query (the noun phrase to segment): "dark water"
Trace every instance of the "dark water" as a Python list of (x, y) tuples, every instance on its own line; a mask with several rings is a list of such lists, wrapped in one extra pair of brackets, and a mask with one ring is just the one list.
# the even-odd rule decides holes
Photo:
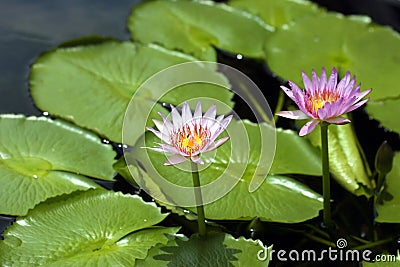
[(27, 81), (30, 65), (41, 52), (52, 49), (62, 42), (71, 39), (89, 35), (98, 35), (106, 37), (112, 37), (122, 40), (129, 40), (129, 34), (126, 28), (126, 21), (131, 9), (140, 0), (122, 0), (114, 1), (98, 0), (94, 1), (82, 0), (57, 1), (51, 0), (31, 1), (27, 0), (0, 0), (0, 90), (1, 94), (0, 101), (0, 113), (19, 113), (33, 115), (39, 115), (40, 113), (33, 104), (29, 95)]

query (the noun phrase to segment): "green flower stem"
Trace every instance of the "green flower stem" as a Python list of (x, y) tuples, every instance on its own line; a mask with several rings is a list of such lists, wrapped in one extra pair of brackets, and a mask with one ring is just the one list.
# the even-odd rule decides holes
[(191, 161), (192, 173), (193, 182), (195, 197), (197, 209), (198, 225), (199, 236), (202, 237), (206, 236), (206, 229), (205, 216), (202, 197), (200, 180), (199, 175), (197, 164)]
[(321, 122), (321, 137), (322, 153), (323, 183), (323, 203), (324, 207), (323, 214), (323, 221), (326, 227), (331, 228), (331, 218), (330, 195), (330, 182), (329, 165), (328, 142), (328, 128), (329, 124), (325, 122)]

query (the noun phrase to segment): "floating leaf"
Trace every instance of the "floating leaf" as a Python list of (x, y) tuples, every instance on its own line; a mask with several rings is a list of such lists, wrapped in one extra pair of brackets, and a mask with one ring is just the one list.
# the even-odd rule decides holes
[(95, 135), (69, 123), (59, 120), (53, 120), (43, 117), (25, 117), (21, 115), (1, 115), (0, 120), (0, 151), (1, 155), (0, 164), (0, 214), (25, 215), (30, 208), (50, 197), (71, 192), (77, 190), (85, 190), (98, 186), (85, 176), (106, 180), (113, 180), (114, 172), (112, 168), (114, 161), (115, 153), (110, 145), (102, 144), (100, 139)]
[(74, 195), (67, 199), (61, 198), (42, 203), (29, 212), (27, 216), (18, 218), (14, 224), (6, 229), (3, 241), (0, 241), (0, 262), (6, 266), (36, 266), (40, 265), (53, 266), (133, 266), (136, 259), (144, 259), (149, 249), (159, 243), (166, 244), (168, 240), (165, 234), (174, 234), (179, 229), (171, 228), (151, 227), (164, 219), (166, 214), (160, 214), (160, 209), (151, 203), (145, 203), (140, 197), (107, 191), (102, 190), (92, 190)]
[[(208, 167), (200, 171), (200, 178), (202, 186), (210, 184), (207, 193), (203, 190), (203, 198), (207, 204), (208, 197), (221, 196), (218, 200), (209, 204), (205, 205), (206, 218), (218, 220), (249, 220), (255, 217), (259, 217), (265, 221), (289, 222), (290, 223), (303, 221), (317, 216), (319, 211), (322, 207), (322, 200), (320, 196), (302, 184), (290, 178), (277, 175), (279, 173), (290, 173), (294, 170), (299, 173), (308, 173), (313, 174), (320, 171), (319, 161), (315, 163), (315, 149), (303, 139), (297, 137), (289, 131), (278, 131), (278, 150), (280, 144), (287, 143), (282, 148), (285, 152), (277, 152), (272, 170), (275, 175), (267, 176), (269, 156), (260, 161), (261, 150), (268, 155), (273, 156), (275, 129), (267, 124), (253, 124), (246, 121), (232, 121), (226, 130), (230, 136), (230, 141), (218, 148), (215, 157), (211, 159), (207, 154), (202, 155), (206, 163), (211, 163)], [(147, 188), (154, 194), (164, 194), (166, 188), (154, 181), (149, 177), (155, 173), (151, 171), (154, 167), (162, 177), (176, 185), (188, 187), (192, 186), (191, 172), (180, 170), (173, 166), (163, 166), (166, 157), (161, 153), (143, 150), (140, 140), (131, 153), (124, 154), (130, 164), (140, 163), (135, 165), (128, 165), (137, 180), (144, 180)], [(254, 178), (262, 178), (263, 183), (256, 191), (249, 193), (249, 186)], [(146, 137), (146, 146), (150, 147), (159, 140), (150, 132)], [(234, 187), (230, 192), (227, 183), (218, 184), (211, 184), (218, 179), (227, 179)], [(175, 202), (183, 195), (176, 193), (172, 195), (166, 195), (165, 199), (172, 198)], [(241, 132), (244, 125), (247, 135), (252, 138), (247, 141), (246, 135)], [(151, 160), (150, 164), (146, 159), (147, 151)], [(289, 168), (285, 169), (279, 167), (280, 163)], [(260, 130), (265, 138), (261, 140)], [(293, 145), (288, 152), (289, 144)], [(240, 205), (235, 204), (240, 199)], [(291, 154), (288, 158), (285, 154)], [(234, 145), (231, 150), (232, 141)], [(303, 154), (309, 156), (298, 156)], [(147, 170), (148, 174), (143, 170)]]
[(137, 6), (133, 10), (128, 22), (128, 27), (131, 32), (132, 40), (148, 43), (158, 43), (168, 48), (183, 51), (196, 57), (204, 60), (215, 61), (216, 57), (214, 47), (256, 58), (263, 58), (263, 51), (262, 46), (273, 30), (273, 28), (264, 23), (261, 19), (248, 13), (228, 6), (223, 4), (219, 4), (209, 1), (164, 1), (150, 1)]
[[(313, 69), (320, 70), (323, 66), (329, 70), (333, 67), (337, 67), (341, 76), (348, 70), (357, 75), (357, 80), (361, 82), (364, 89), (373, 88), (371, 99), (378, 100), (390, 97), (398, 97), (400, 93), (399, 81), (400, 73), (400, 56), (399, 52), (400, 42), (400, 35), (389, 28), (372, 25), (368, 17), (345, 17), (339, 14), (323, 13), (318, 15), (304, 17), (276, 31), (265, 45), (266, 61), (271, 70), (282, 77), (300, 84), (301, 71), (309, 72)], [(288, 62), (291, 63), (288, 69)]]
[(158, 245), (150, 250), (148, 257), (144, 260), (138, 260), (135, 267), (160, 266), (228, 266), (268, 266), (268, 258), (263, 261), (258, 259), (259, 252), (262, 257), (266, 251), (268, 254), (273, 247), (265, 248), (260, 241), (255, 241), (242, 238), (236, 239), (230, 235), (222, 233), (209, 233), (207, 237), (203, 239), (193, 235), (190, 239), (177, 236), (166, 245)]
[(317, 7), (317, 5), (309, 1), (299, 0), (282, 0), (278, 1), (270, 0), (231, 0), (228, 4), (236, 8), (240, 8), (248, 11), (258, 16), (263, 19), (266, 23), (275, 27), (279, 27), (301, 17), (306, 16), (314, 15), (323, 11)]
[[(328, 129), (329, 166), (334, 179), (347, 190), (357, 195), (362, 195), (371, 196), (372, 191), (372, 187), (364, 166), (364, 164), (357, 146), (356, 136), (352, 128), (351, 124), (343, 125), (337, 125), (331, 124)], [(314, 131), (307, 136), (316, 147), (321, 147), (320, 127), (317, 127)]]
[(393, 131), (400, 133), (400, 121), (398, 117), (398, 108), (400, 105), (400, 97), (396, 97), (398, 98), (375, 101), (369, 101), (367, 105), (367, 111), (372, 117), (380, 122), (384, 127)]
[[(384, 191), (380, 193), (385, 195), (381, 198), (385, 200), (383, 204), (377, 203), (376, 207), (378, 215), (376, 221), (380, 222), (393, 223), (400, 223), (400, 213), (398, 212), (400, 208), (400, 154), (398, 153), (394, 156), (393, 164), (393, 168), (390, 173), (386, 174), (385, 186)], [(389, 198), (384, 197), (389, 195)]]
[[(32, 97), (39, 108), (52, 114), (70, 120), (83, 127), (91, 129), (113, 141), (122, 143), (122, 129), (126, 110), (132, 97), (146, 80), (156, 73), (176, 64), (195, 61), (195, 58), (177, 52), (173, 52), (154, 45), (137, 45), (129, 42), (121, 43), (113, 41), (106, 41), (97, 45), (90, 45), (70, 47), (61, 47), (55, 50), (44, 54), (37, 59), (32, 67), (30, 80)], [(201, 97), (208, 97), (233, 107), (231, 100), (232, 93), (213, 84), (200, 84), (196, 83), (180, 86), (164, 96), (165, 92), (152, 88), (145, 88), (136, 94), (130, 105), (132, 110), (130, 119), (135, 122), (135, 126), (131, 130), (131, 134), (138, 137), (145, 131), (146, 111), (154, 118), (157, 111), (166, 111), (159, 105), (154, 106), (158, 101), (177, 105), (186, 100)], [(204, 72), (213, 77), (229, 88), (226, 78), (220, 74), (216, 74), (215, 69), (205, 68)], [(220, 111), (227, 110), (226, 105), (218, 105)], [(139, 126), (143, 121), (143, 127)]]

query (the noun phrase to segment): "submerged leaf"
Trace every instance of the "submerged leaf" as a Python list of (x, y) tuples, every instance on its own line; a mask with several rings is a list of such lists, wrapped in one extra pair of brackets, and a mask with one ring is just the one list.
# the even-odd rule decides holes
[(161, 44), (167, 48), (185, 52), (203, 60), (216, 61), (216, 55), (214, 47), (234, 53), (242, 54), (246, 56), (258, 58), (263, 57), (263, 51), (262, 46), (265, 41), (273, 31), (273, 27), (266, 24), (259, 18), (241, 10), (233, 8), (224, 4), (218, 4), (211, 1), (183, 1), (164, 0), (160, 1), (151, 1), (141, 4), (134, 8), (128, 22), (128, 27), (131, 33), (133, 40), (148, 43), (156, 43)]
[[(332, 124), (328, 128), (329, 165), (333, 178), (348, 191), (357, 195), (362, 195), (371, 196), (372, 188), (368, 175), (365, 169), (364, 164), (357, 146), (356, 136), (352, 128), (351, 124), (343, 125), (336, 125)], [(308, 137), (315, 146), (321, 147), (320, 127), (317, 127), (313, 132), (308, 135)]]
[(43, 117), (25, 117), (21, 115), (1, 115), (0, 120), (0, 151), (1, 155), (0, 164), (0, 214), (25, 215), (30, 208), (50, 197), (71, 192), (77, 190), (85, 190), (98, 186), (85, 176), (106, 180), (113, 180), (114, 172), (112, 168), (114, 161), (115, 153), (110, 145), (102, 144), (100, 139), (92, 133), (66, 122), (59, 120), (53, 120)]
[(133, 266), (136, 259), (144, 259), (149, 249), (157, 244), (166, 244), (168, 240), (165, 234), (175, 234), (178, 228), (151, 227), (164, 219), (167, 214), (161, 214), (159, 209), (154, 204), (146, 203), (138, 196), (127, 195), (98, 189), (77, 194), (67, 199), (61, 198), (42, 203), (29, 212), (27, 216), (18, 218), (14, 224), (6, 229), (3, 241), (0, 241), (0, 262), (7, 266), (37, 266), (41, 265), (52, 266)]
[(250, 266), (268, 266), (269, 259), (259, 260), (257, 255), (271, 252), (272, 246), (265, 248), (260, 241), (249, 240), (242, 237), (237, 240), (228, 234), (211, 232), (204, 239), (194, 235), (189, 238), (176, 236), (165, 245), (158, 245), (150, 250), (148, 257), (144, 260), (138, 260), (136, 265), (137, 267), (158, 266)]

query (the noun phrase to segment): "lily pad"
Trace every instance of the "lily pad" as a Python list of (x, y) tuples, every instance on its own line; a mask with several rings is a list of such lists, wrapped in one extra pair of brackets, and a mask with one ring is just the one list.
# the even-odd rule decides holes
[[(331, 124), (328, 129), (329, 166), (330, 167), (330, 171), (336, 181), (348, 191), (357, 195), (362, 195), (371, 196), (372, 192), (372, 187), (357, 145), (357, 138), (352, 128), (351, 124), (343, 125), (337, 125)], [(320, 148), (321, 144), (320, 127), (317, 127), (313, 132), (308, 135), (308, 137), (314, 145)]]
[(258, 16), (263, 19), (266, 23), (275, 27), (280, 27), (292, 21), (304, 16), (308, 16), (317, 14), (324, 11), (315, 4), (309, 1), (299, 0), (282, 0), (278, 1), (270, 0), (230, 0), (228, 5), (248, 11)]
[(144, 260), (137, 260), (136, 267), (159, 266), (250, 266), (268, 266), (269, 258), (263, 258), (265, 253), (270, 253), (272, 246), (267, 248), (263, 246), (261, 242), (243, 238), (235, 239), (231, 235), (222, 233), (209, 233), (206, 238), (200, 238), (196, 235), (189, 238), (177, 236), (165, 245), (158, 245), (150, 250), (148, 257)]
[(27, 216), (18, 218), (14, 224), (6, 229), (3, 241), (0, 241), (0, 262), (7, 266), (37, 266), (46, 264), (46, 266), (133, 266), (136, 259), (144, 259), (149, 249), (159, 243), (165, 244), (169, 241), (165, 234), (175, 234), (178, 228), (151, 227), (164, 219), (166, 214), (160, 214), (160, 209), (151, 203), (145, 203), (139, 196), (125, 195), (100, 189), (76, 194), (67, 199), (61, 198), (42, 203), (29, 212)]
[(43, 117), (25, 117), (21, 115), (0, 115), (0, 122), (0, 208), (0, 214), (25, 215), (29, 209), (48, 198), (78, 190), (85, 190), (98, 186), (85, 176), (106, 180), (113, 180), (114, 172), (112, 166), (114, 162), (115, 153), (110, 145), (102, 144), (100, 139), (94, 134), (69, 123), (59, 120), (53, 120)]
[[(338, 68), (339, 73), (342, 77), (348, 69), (353, 74), (357, 75), (357, 81), (362, 82), (364, 89), (373, 88), (370, 99), (379, 100), (400, 95), (399, 81), (400, 73), (398, 66), (400, 62), (399, 48), (400, 44), (400, 35), (387, 27), (372, 25), (368, 17), (347, 17), (334, 13), (322, 13), (314, 16), (303, 17), (276, 31), (265, 45), (266, 61), (271, 70), (283, 78), (302, 84), (300, 80), (302, 71), (308, 72), (312, 69), (319, 70), (323, 67), (330, 69), (334, 66)], [(287, 66), (290, 61), (290, 67)]]
[[(83, 127), (88, 128), (113, 141), (122, 143), (122, 130), (125, 112), (133, 96), (145, 81), (156, 73), (176, 64), (195, 61), (197, 59), (181, 53), (170, 51), (155, 45), (140, 45), (127, 42), (106, 41), (95, 45), (62, 47), (44, 54), (38, 58), (32, 66), (30, 79), (31, 93), (36, 105), (41, 109), (53, 115), (70, 120)], [(146, 88), (136, 95), (130, 104), (135, 112), (131, 113), (131, 120), (137, 122), (131, 130), (133, 136), (139, 136), (145, 131), (146, 111), (154, 118), (158, 111), (167, 111), (156, 102), (163, 102), (177, 105), (186, 100), (202, 97), (207, 97), (226, 104), (218, 105), (219, 111), (226, 110), (226, 106), (234, 106), (230, 100), (234, 94), (224, 88), (211, 84), (188, 84), (175, 89), (166, 94), (151, 88)], [(218, 76), (223, 84), (229, 85), (225, 77), (215, 73), (215, 69), (207, 69), (209, 75)], [(143, 127), (138, 126), (144, 120)]]
[(366, 107), (367, 111), (372, 117), (380, 122), (382, 126), (395, 132), (400, 133), (400, 121), (398, 118), (398, 108), (400, 105), (400, 96), (396, 98), (374, 101), (369, 101)]
[[(268, 157), (260, 161), (261, 150), (268, 155), (268, 150), (273, 149), (274, 143), (274, 128), (267, 124), (258, 125), (245, 121), (232, 121), (226, 130), (230, 136), (230, 141), (218, 148), (215, 156), (203, 155), (203, 159), (208, 167), (200, 171), (201, 185), (207, 185), (207, 188), (202, 189), (204, 202), (209, 204), (205, 205), (205, 214), (208, 219), (221, 220), (249, 220), (255, 217), (259, 217), (264, 221), (288, 222), (286, 223), (300, 222), (317, 216), (322, 204), (321, 196), (295, 180), (284, 176), (276, 175), (280, 173), (290, 173), (294, 170), (298, 173), (307, 173), (314, 174), (320, 171), (319, 161), (314, 161), (316, 149), (303, 138), (299, 138), (288, 131), (278, 131), (278, 151), (280, 143), (292, 144), (281, 147), (285, 151), (277, 152), (271, 171), (275, 174), (267, 176), (268, 170)], [(168, 194), (163, 184), (154, 181), (152, 177), (158, 173), (165, 179), (176, 185), (190, 188), (192, 184), (191, 173), (184, 170), (186, 163), (180, 164), (181, 170), (174, 166), (163, 166), (165, 159), (164, 154), (143, 149), (140, 140), (130, 154), (125, 154), (131, 173), (137, 182), (142, 184), (154, 195), (163, 195), (162, 199), (172, 199), (170, 203), (179, 202), (182, 195), (186, 198), (193, 198), (192, 189), (188, 190), (187, 195), (179, 193)], [(146, 138), (146, 147), (152, 146), (159, 140), (151, 133), (147, 133)], [(252, 180), (261, 178), (261, 186), (251, 194), (249, 191)], [(209, 199), (218, 195), (218, 200), (210, 203)], [(244, 126), (249, 139), (241, 131)], [(279, 168), (280, 163), (289, 168), (287, 169)], [(148, 152), (151, 162), (145, 159)], [(239, 198), (241, 205), (235, 204)], [(260, 130), (263, 134), (263, 140), (261, 140)], [(224, 179), (228, 182), (220, 182)]]
[[(380, 194), (384, 194), (382, 198), (385, 201), (382, 203), (377, 203), (376, 207), (378, 215), (376, 221), (380, 222), (393, 223), (400, 223), (400, 216), (399, 212), (400, 206), (400, 155), (398, 152), (394, 158), (393, 163), (393, 167), (390, 173), (386, 174), (385, 186), (385, 190)], [(389, 195), (389, 198), (384, 197)]]
[(134, 8), (128, 22), (128, 27), (131, 33), (133, 40), (145, 43), (158, 43), (170, 49), (174, 49), (185, 52), (203, 60), (216, 61), (215, 47), (234, 53), (238, 53), (247, 56), (257, 58), (262, 58), (264, 54), (262, 46), (266, 39), (270, 36), (274, 28), (266, 24), (258, 17), (244, 11), (222, 4), (218, 4), (211, 1), (163, 1), (149, 1), (139, 5)]

